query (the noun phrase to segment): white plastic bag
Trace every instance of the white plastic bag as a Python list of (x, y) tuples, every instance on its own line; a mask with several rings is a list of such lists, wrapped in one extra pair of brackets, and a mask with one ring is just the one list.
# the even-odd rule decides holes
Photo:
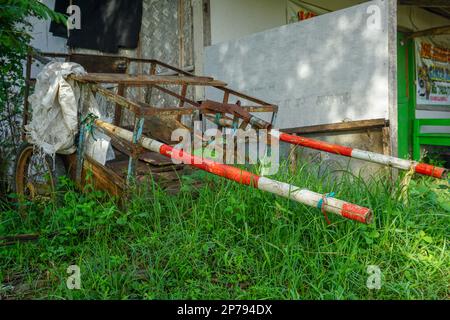
[(25, 127), (28, 142), (38, 146), (47, 154), (52, 155), (56, 153), (65, 154), (70, 154), (76, 151), (74, 144), (75, 136), (78, 132), (78, 104), (80, 96), (80, 88), (71, 80), (67, 80), (66, 77), (71, 74), (81, 75), (86, 73), (83, 67), (76, 63), (64, 62), (49, 62), (38, 75), (34, 93), (29, 98), (32, 111), (32, 121)]

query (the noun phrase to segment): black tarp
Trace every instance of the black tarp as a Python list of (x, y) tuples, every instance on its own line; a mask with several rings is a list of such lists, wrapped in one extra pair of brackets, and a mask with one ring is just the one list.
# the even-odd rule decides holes
[[(142, 18), (142, 0), (57, 0), (55, 4), (55, 11), (66, 14), (67, 9), (70, 4), (79, 6), (81, 10), (81, 30), (70, 30), (70, 34), (68, 38), (67, 45), (70, 47), (91, 49), (111, 53), (116, 53), (120, 47), (134, 49), (138, 44)], [(67, 30), (65, 26), (60, 24), (52, 23), (49, 30), (56, 36), (67, 38)]]

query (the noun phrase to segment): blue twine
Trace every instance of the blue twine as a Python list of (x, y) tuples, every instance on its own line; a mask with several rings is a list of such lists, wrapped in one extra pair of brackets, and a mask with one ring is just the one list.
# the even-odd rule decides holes
[(222, 117), (223, 116), (219, 113), (216, 113), (215, 117), (216, 123), (217, 124), (219, 124), (219, 122)]
[(90, 113), (80, 122), (85, 125), (86, 129), (86, 131), (90, 134), (94, 141), (98, 141), (97, 140), (94, 136), (94, 132), (93, 130), (94, 126), (93, 126), (96, 119), (98, 119), (99, 118), (95, 115), (91, 113)]
[(330, 192), (332, 193), (328, 193), (324, 195), (324, 197), (319, 200), (317, 208), (322, 210), (323, 206), (324, 199), (331, 198), (333, 198), (335, 196), (335, 192)]

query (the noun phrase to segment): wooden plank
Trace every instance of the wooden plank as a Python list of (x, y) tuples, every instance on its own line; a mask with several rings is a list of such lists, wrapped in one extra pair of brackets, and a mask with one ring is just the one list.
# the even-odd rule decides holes
[(98, 92), (99, 93), (108, 100), (121, 106), (136, 114), (140, 114), (141, 110), (141, 105), (123, 97), (111, 91), (106, 89), (99, 86), (92, 85), (91, 88), (94, 93)]
[(97, 92), (104, 96), (106, 99), (123, 107), (134, 113), (135, 115), (139, 116), (143, 116), (166, 115), (166, 116), (182, 114), (190, 114), (197, 109), (194, 108), (187, 108), (189, 107), (179, 108), (175, 107), (169, 108), (157, 108), (145, 103), (141, 102), (137, 102), (130, 99), (127, 99), (111, 91), (96, 85), (92, 85), (92, 91)]
[(155, 84), (180, 85), (197, 85), (208, 86), (223, 87), (227, 84), (209, 77), (200, 77), (178, 76), (138, 75), (129, 75), (105, 73), (90, 73), (85, 75), (74, 75), (68, 76), (72, 79), (84, 83), (111, 83), (124, 84), (130, 86), (147, 86)]
[[(94, 160), (85, 155), (85, 158), (83, 164), (82, 181), (82, 185), (85, 185), (87, 183), (92, 183), (96, 189), (102, 190), (114, 196), (120, 196), (125, 189), (124, 181), (122, 177), (112, 170), (106, 167), (101, 165)], [(92, 181), (87, 181), (86, 175), (88, 171), (92, 171)]]
[(142, 153), (139, 158), (141, 160), (155, 166), (174, 166), (172, 160), (160, 154), (154, 152), (148, 151), (143, 153)]
[(275, 112), (279, 109), (275, 106), (271, 105), (265, 105), (261, 106), (240, 106), (245, 109), (249, 112)]
[[(144, 162), (140, 161), (136, 164), (136, 176), (145, 175), (150, 175), (154, 176), (155, 181), (166, 180), (173, 181), (178, 180), (178, 176), (181, 176), (181, 171), (183, 170), (183, 166), (172, 166), (156, 167)], [(117, 174), (124, 177), (126, 176), (128, 168), (128, 160), (124, 160), (120, 161), (114, 161), (107, 163), (107, 168), (113, 171)]]
[(444, 7), (450, 8), (450, 2), (447, 0), (400, 0), (400, 5), (408, 5), (424, 7), (429, 7), (446, 8)]
[(190, 130), (179, 121), (178, 121), (176, 116), (158, 116), (145, 117), (146, 121), (144, 131), (148, 135), (152, 138), (164, 143), (169, 144), (174, 144), (178, 143), (171, 140), (172, 138), (172, 134), (175, 130), (179, 129)]
[(354, 131), (370, 129), (381, 128), (389, 126), (389, 121), (382, 119), (375, 119), (371, 120), (367, 120), (346, 122), (330, 124), (309, 126), (293, 128), (283, 130), (283, 132), (288, 133), (302, 134), (331, 133), (350, 131)]
[(419, 37), (431, 36), (444, 35), (449, 35), (450, 33), (450, 25), (446, 26), (445, 26), (433, 28), (415, 32), (410, 34), (406, 36), (406, 40)]

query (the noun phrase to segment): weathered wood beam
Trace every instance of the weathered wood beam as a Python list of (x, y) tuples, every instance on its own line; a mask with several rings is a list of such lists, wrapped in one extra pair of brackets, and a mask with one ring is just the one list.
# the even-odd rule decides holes
[(135, 114), (140, 114), (141, 110), (141, 106), (137, 103), (136, 103), (117, 94), (109, 90), (99, 86), (93, 85), (90, 86), (92, 92), (101, 94), (101, 95), (109, 101), (114, 103), (118, 106), (124, 107)]
[(408, 5), (424, 7), (450, 7), (450, 2), (447, 0), (400, 0), (399, 3), (401, 5)]
[(371, 120), (354, 121), (338, 123), (321, 125), (317, 125), (285, 129), (282, 131), (287, 133), (304, 134), (332, 133), (340, 132), (353, 131), (372, 129), (387, 127), (389, 126), (389, 122), (384, 119), (375, 119)]
[(450, 35), (450, 25), (448, 26), (438, 27), (424, 30), (420, 31), (414, 32), (406, 36), (408, 37), (405, 38), (410, 39), (420, 37), (429, 36), (446, 35)]
[(191, 85), (214, 86), (219, 87), (226, 86), (226, 83), (214, 79), (209, 77), (200, 77), (180, 76), (136, 75), (113, 74), (105, 73), (89, 73), (81, 76), (73, 75), (69, 76), (70, 78), (83, 83), (112, 83), (123, 84), (129, 86), (147, 86), (155, 84), (180, 85), (185, 85), (183, 84)]

